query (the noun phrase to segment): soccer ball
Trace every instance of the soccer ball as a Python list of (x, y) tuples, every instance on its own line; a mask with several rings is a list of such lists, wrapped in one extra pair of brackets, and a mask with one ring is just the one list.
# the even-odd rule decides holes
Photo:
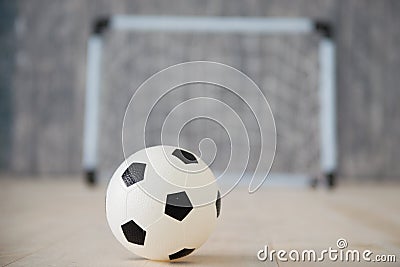
[(210, 169), (200, 158), (185, 150), (170, 146), (156, 146), (141, 150), (132, 155), (120, 165), (113, 175), (108, 186), (106, 198), (106, 211), (108, 223), (116, 239), (125, 247), (132, 252), (147, 259), (158, 260), (174, 260), (188, 255), (201, 246), (208, 238), (214, 229), (220, 213), (221, 202), (220, 195), (215, 177)]

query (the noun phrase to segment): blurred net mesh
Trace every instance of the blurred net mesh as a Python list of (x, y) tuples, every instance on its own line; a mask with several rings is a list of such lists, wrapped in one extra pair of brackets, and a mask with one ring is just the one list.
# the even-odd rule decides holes
[[(300, 34), (269, 35), (247, 34), (178, 33), (148, 32), (121, 32), (111, 31), (106, 34), (104, 40), (102, 67), (102, 82), (99, 148), (100, 174), (107, 178), (123, 159), (121, 139), (121, 129), (125, 109), (132, 95), (139, 86), (143, 82), (153, 74), (171, 65), (183, 62), (197, 60), (206, 60), (224, 63), (238, 69), (253, 79), (267, 98), (275, 118), (277, 131), (277, 148), (272, 172), (287, 173), (314, 174), (318, 172), (320, 164), (319, 157), (320, 149), (318, 77), (319, 73), (318, 58), (318, 36), (311, 34), (304, 35)], [(254, 167), (257, 162), (257, 154), (260, 148), (260, 142), (257, 124), (248, 107), (239, 99), (233, 95), (210, 85), (192, 85), (173, 91), (159, 102), (149, 117), (146, 139), (147, 146), (160, 144), (160, 128), (167, 115), (173, 108), (184, 100), (199, 96), (214, 97), (230, 105), (244, 119), (249, 136), (252, 138), (250, 164)], [(216, 172), (221, 172), (224, 168), (230, 148), (226, 132), (214, 122), (205, 120), (199, 121), (194, 120), (184, 128), (180, 137), (181, 146), (198, 153), (198, 142), (206, 137), (213, 138), (218, 150), (217, 156), (211, 167)], [(142, 136), (126, 136), (134, 140), (138, 139), (138, 149), (143, 148)], [(255, 97), (250, 89), (246, 98)], [(260, 107), (250, 107), (256, 112), (260, 112)], [(128, 128), (136, 125), (127, 125), (126, 133), (130, 133)]]

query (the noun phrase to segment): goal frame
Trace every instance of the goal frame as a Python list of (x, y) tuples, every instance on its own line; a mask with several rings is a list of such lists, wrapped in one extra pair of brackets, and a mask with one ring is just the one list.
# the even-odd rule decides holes
[(181, 16), (152, 16), (130, 15), (100, 16), (93, 21), (91, 33), (87, 43), (86, 80), (86, 93), (84, 115), (83, 140), (82, 163), (86, 182), (93, 185), (98, 179), (97, 175), (98, 163), (99, 112), (101, 85), (100, 80), (101, 76), (102, 50), (104, 33), (111, 30), (118, 31), (155, 32), (182, 32), (231, 33), (278, 34), (282, 35), (295, 34), (304, 34), (317, 33), (320, 37), (318, 52), (319, 74), (318, 86), (320, 110), (319, 120), (320, 134), (320, 165), (321, 173), (325, 178), (329, 187), (334, 186), (337, 172), (337, 140), (336, 117), (336, 50), (333, 27), (329, 22), (307, 18), (231, 17), (217, 17), (195, 16), (191, 17)]

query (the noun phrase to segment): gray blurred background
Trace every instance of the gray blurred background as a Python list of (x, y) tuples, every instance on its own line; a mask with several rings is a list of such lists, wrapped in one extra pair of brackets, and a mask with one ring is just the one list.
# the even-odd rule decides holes
[[(121, 14), (207, 16), (307, 17), (326, 20), (334, 24), (337, 47), (337, 110), (339, 175), (345, 179), (366, 180), (398, 179), (400, 175), (400, 107), (398, 103), (400, 99), (400, 2), (396, 0), (364, 1), (310, 0), (182, 1), (136, 1), (53, 0), (17, 1), (0, 0), (0, 167), (2, 172), (23, 176), (49, 176), (74, 175), (82, 172), (81, 164), (86, 67), (86, 46), (93, 20), (100, 15)], [(103, 76), (104, 89), (102, 103), (100, 162), (107, 173), (118, 165), (122, 158), (120, 138), (120, 128), (123, 112), (134, 89), (149, 76), (164, 67), (188, 60), (206, 59), (224, 62), (244, 71), (265, 89), (274, 111), (282, 107), (283, 111), (275, 115), (284, 114), (285, 110), (274, 96), (274, 88), (284, 87), (303, 90), (305, 97), (291, 99), (292, 103), (316, 103), (312, 99), (316, 97), (316, 37), (306, 38), (270, 39), (258, 36), (249, 36), (245, 41), (239, 36), (219, 37), (189, 35), (169, 36), (165, 35), (108, 33), (106, 37)], [(274, 167), (279, 171), (292, 168), (302, 169), (296, 158), (306, 158), (309, 165), (317, 161), (317, 156), (309, 153), (301, 146), (294, 129), (288, 129), (278, 122), (278, 133), (286, 137), (278, 140), (277, 160)], [(310, 140), (319, 129), (302, 125), (301, 129), (311, 129), (310, 133), (302, 133)], [(290, 75), (291, 70), (305, 69), (305, 78), (299, 81), (299, 75)], [(264, 65), (262, 58), (268, 58), (272, 64)], [(300, 115), (296, 110), (286, 116)], [(291, 128), (297, 126), (284, 119)], [(167, 46), (175, 41), (178, 46)], [(271, 80), (275, 81), (275, 87), (271, 85)], [(310, 115), (314, 112), (311, 105)]]

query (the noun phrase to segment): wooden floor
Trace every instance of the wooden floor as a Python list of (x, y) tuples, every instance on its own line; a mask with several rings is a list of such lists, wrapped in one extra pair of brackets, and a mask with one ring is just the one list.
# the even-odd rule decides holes
[[(238, 188), (222, 200), (222, 209), (219, 223), (215, 232), (204, 246), (178, 264), (182, 266), (317, 266), (324, 265), (345, 266), (343, 262), (305, 263), (270, 261), (262, 262), (257, 260), (256, 253), (267, 244), (270, 249), (299, 250), (310, 249), (321, 250), (330, 247), (336, 248), (336, 240), (343, 237), (348, 241), (349, 249), (369, 249), (378, 254), (396, 254), (397, 263), (375, 264), (370, 263), (369, 266), (400, 266), (400, 186), (367, 185), (339, 187), (334, 191), (301, 189), (297, 188), (265, 188), (252, 195), (247, 194), (246, 188)], [(42, 179), (36, 180), (0, 179), (0, 266), (166, 266), (171, 264), (144, 260), (125, 250), (114, 238), (107, 226), (104, 209), (105, 201), (105, 185), (94, 188), (87, 188), (81, 184), (79, 180), (70, 178), (53, 181)], [(348, 263), (348, 266), (364, 266), (366, 263)]]

